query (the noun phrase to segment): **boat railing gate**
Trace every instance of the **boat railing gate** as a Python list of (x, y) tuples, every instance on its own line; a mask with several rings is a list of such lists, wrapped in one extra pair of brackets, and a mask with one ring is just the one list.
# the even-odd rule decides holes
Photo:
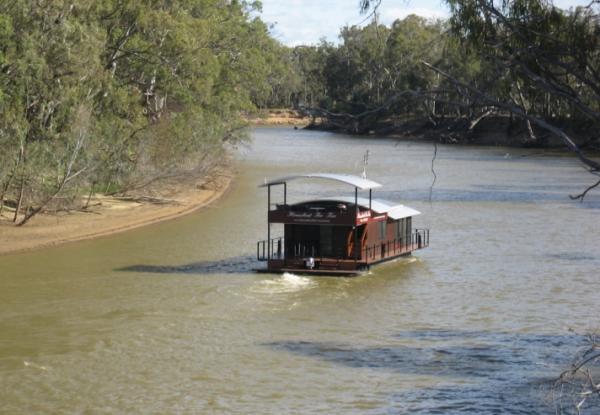
[(316, 259), (321, 257), (318, 241), (302, 241), (296, 242), (289, 246), (285, 246), (283, 237), (279, 237), (268, 240), (257, 241), (257, 260), (261, 261), (289, 259), (294, 258), (305, 258), (312, 257)]
[(278, 237), (267, 240), (257, 241), (257, 260), (262, 261), (267, 261), (273, 259), (284, 259), (284, 254), (283, 237)]
[(367, 261), (376, 261), (410, 252), (414, 250), (423, 248), (429, 246), (429, 229), (415, 229), (412, 233), (404, 238), (397, 238), (372, 244), (363, 248), (362, 252), (361, 259)]

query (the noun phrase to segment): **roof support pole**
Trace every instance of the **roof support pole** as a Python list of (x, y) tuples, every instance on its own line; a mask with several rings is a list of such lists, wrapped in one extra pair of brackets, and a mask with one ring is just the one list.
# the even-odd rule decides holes
[(372, 189), (369, 189), (369, 210), (371, 210), (372, 194)]
[(268, 196), (267, 217), (267, 258), (269, 262), (271, 258), (271, 251), (270, 230), (270, 222), (269, 215), (271, 203), (271, 185), (268, 185)]
[(358, 239), (358, 226), (356, 226), (356, 222), (358, 217), (358, 189), (359, 188), (355, 187), (355, 206), (354, 225), (353, 223), (354, 231), (354, 256), (355, 262), (357, 261), (358, 257), (358, 245), (357, 247)]

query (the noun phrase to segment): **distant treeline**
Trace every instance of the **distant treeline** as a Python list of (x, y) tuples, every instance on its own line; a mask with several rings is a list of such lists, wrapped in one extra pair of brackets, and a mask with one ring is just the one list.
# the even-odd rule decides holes
[(487, 117), (516, 120), (529, 144), (543, 144), (550, 134), (556, 134), (545, 126), (577, 129), (578, 139), (596, 140), (600, 119), (600, 34), (598, 2), (566, 11), (554, 7), (551, 1), (535, 0), (492, 1), (488, 0), (447, 0), (452, 15), (448, 21), (434, 21), (415, 16), (396, 21), (388, 28), (375, 20), (365, 27), (345, 27), (340, 31), (340, 45), (323, 42), (316, 46), (301, 46), (288, 49), (286, 57), (291, 69), (284, 77), (271, 80), (272, 92), (268, 99), (256, 103), (268, 107), (300, 107), (325, 120), (328, 126), (354, 133), (366, 133), (379, 126), (409, 119), (421, 119), (432, 128), (439, 128), (441, 137), (452, 141), (469, 140), (469, 134), (480, 121)]
[(278, 54), (281, 46), (269, 36), (268, 27), (255, 14), (256, 2), (203, 0), (168, 1), (90, 0), (69, 1), (55, 0), (13, 0), (0, 3), (0, 211), (9, 211), (15, 222), (21, 224), (40, 211), (78, 206), (89, 192), (115, 193), (138, 188), (161, 178), (189, 174), (204, 174), (220, 161), (224, 147), (243, 138), (243, 112), (254, 110), (254, 104), (270, 93), (269, 75), (281, 65)]
[[(592, 171), (600, 171), (600, 165), (584, 156), (569, 137), (569, 128), (576, 128), (593, 143), (600, 123), (600, 33), (597, 2), (565, 12), (544, 0), (446, 0), (452, 12), (449, 21), (431, 21), (412, 15), (387, 27), (377, 23), (376, 17), (367, 27), (343, 27), (339, 46), (323, 41), (318, 46), (285, 47), (269, 36), (268, 28), (256, 15), (260, 2), (236, 0), (175, 0), (169, 1), (97, 0), (16, 0), (0, 3), (0, 213), (8, 211), (16, 224), (23, 224), (40, 211), (79, 207), (92, 192), (117, 193), (138, 189), (165, 178), (205, 174), (220, 162), (227, 146), (243, 140), (246, 116), (258, 108), (297, 107), (335, 127), (354, 133), (366, 133), (384, 124), (393, 126), (401, 120), (420, 119), (440, 132), (439, 137), (454, 141), (467, 140), (477, 123), (489, 116), (519, 119), (530, 143), (543, 143), (549, 133), (560, 138)], [(361, 1), (369, 11), (380, 2)]]

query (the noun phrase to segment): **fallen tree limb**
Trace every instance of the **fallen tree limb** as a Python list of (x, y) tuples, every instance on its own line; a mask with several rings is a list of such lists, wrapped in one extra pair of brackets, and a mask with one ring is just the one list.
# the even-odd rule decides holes
[(600, 180), (594, 184), (585, 189), (583, 192), (577, 195), (569, 195), (569, 197), (573, 200), (579, 200), (583, 201), (583, 200), (589, 191), (599, 186), (600, 184)]
[(327, 110), (323, 108), (307, 108), (303, 110), (313, 118), (317, 117), (326, 118), (330, 124), (338, 128), (354, 133), (364, 133), (372, 124), (365, 126), (363, 121), (371, 117), (380, 117), (384, 115), (395, 105), (403, 99), (407, 97), (417, 98), (421, 98), (425, 96), (435, 96), (440, 93), (449, 92), (446, 90), (434, 90), (428, 91), (408, 90), (404, 90), (393, 95), (384, 102), (381, 106), (367, 110), (357, 114), (345, 113), (338, 113)]

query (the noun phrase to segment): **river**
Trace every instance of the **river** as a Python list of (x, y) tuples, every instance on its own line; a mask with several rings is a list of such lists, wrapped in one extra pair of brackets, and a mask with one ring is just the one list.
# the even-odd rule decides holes
[[(597, 191), (582, 203), (570, 201), (567, 194), (583, 190), (593, 180), (571, 157), (559, 152), (485, 147), (439, 146), (435, 166), (437, 180), (430, 197), (432, 144), (345, 136), (280, 128), (254, 129), (252, 143), (236, 150), (237, 177), (229, 193), (212, 207), (178, 219), (114, 236), (0, 258), (0, 414), (66, 413), (189, 414), (356, 414), (553, 413), (547, 385), (568, 365), (574, 353), (586, 344), (581, 334), (598, 329), (600, 198)], [(421, 211), (413, 226), (431, 229), (431, 246), (399, 261), (373, 268), (368, 275), (352, 278), (254, 274), (255, 243), (266, 236), (266, 191), (256, 187), (265, 179), (298, 172), (362, 172), (362, 155), (369, 149), (368, 177), (385, 185), (375, 196), (405, 203)], [(301, 199), (309, 194), (354, 193), (344, 185), (298, 181), (287, 186), (290, 197)]]

